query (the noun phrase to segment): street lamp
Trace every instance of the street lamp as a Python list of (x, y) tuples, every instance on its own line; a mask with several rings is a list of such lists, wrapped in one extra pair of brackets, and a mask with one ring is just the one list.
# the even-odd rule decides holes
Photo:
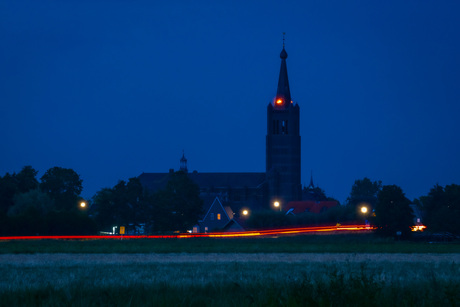
[(80, 208), (84, 209), (87, 205), (86, 202), (82, 201), (80, 204)]
[(245, 216), (247, 216), (249, 213), (250, 212), (246, 209), (242, 211), (242, 214)]
[(369, 211), (367, 206), (362, 206), (360, 209), (360, 211), (365, 219), (365, 223), (368, 227), (369, 223), (367, 219), (368, 211)]
[(274, 207), (278, 209), (278, 207), (280, 212), (281, 210), (280, 202), (279, 201), (275, 201), (274, 203)]

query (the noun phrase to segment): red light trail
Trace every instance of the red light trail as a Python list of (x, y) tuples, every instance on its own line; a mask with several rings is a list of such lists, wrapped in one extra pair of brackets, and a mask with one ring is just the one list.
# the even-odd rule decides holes
[(298, 235), (319, 232), (341, 232), (345, 231), (352, 232), (368, 231), (373, 230), (373, 227), (365, 225), (344, 225), (342, 226), (326, 226), (306, 227), (302, 227), (278, 229), (259, 230), (255, 231), (237, 232), (224, 232), (202, 233), (183, 233), (171, 235), (111, 235), (89, 236), (10, 236), (0, 237), (0, 241), (15, 240), (40, 240), (44, 239), (53, 240), (85, 240), (114, 239), (153, 239), (176, 238), (196, 238), (200, 237), (219, 238), (255, 237), (289, 235)]

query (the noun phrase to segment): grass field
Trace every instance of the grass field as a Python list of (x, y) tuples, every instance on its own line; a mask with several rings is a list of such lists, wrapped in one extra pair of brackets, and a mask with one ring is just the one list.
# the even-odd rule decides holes
[(310, 236), (257, 239), (213, 239), (106, 241), (48, 241), (0, 242), (0, 306), (230, 306), (455, 306), (460, 306), (460, 256), (458, 244), (438, 244), (399, 242), (375, 238), (369, 235), (351, 236)]

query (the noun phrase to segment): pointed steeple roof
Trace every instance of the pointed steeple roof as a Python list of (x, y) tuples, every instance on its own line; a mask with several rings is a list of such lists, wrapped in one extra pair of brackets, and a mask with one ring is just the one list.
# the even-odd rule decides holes
[(185, 153), (183, 149), (183, 154), (181, 159), (180, 160), (180, 171), (183, 171), (187, 173), (188, 172), (187, 165), (187, 159), (185, 157)]
[(308, 187), (308, 188), (312, 188), (313, 190), (314, 186), (312, 172), (311, 170), (311, 178), (310, 183)]
[[(275, 105), (287, 107), (291, 104), (291, 97), (288, 78), (286, 60), (288, 56), (284, 44), (284, 32), (283, 35), (283, 48), (280, 54), (281, 62), (280, 72), (279, 77), (277, 92), (275, 100)], [(280, 99), (282, 100), (280, 103)]]

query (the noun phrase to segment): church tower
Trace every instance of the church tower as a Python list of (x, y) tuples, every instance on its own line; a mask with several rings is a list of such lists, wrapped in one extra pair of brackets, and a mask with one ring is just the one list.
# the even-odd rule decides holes
[(285, 49), (283, 37), (283, 48), (280, 55), (281, 64), (277, 92), (274, 101), (269, 104), (267, 110), (266, 162), (266, 172), (268, 184), (269, 197), (270, 207), (277, 201), (282, 207), (290, 201), (296, 201), (301, 200), (301, 140), (299, 132), (300, 125), (299, 106), (292, 101), (289, 86), (286, 61), (288, 55)]

